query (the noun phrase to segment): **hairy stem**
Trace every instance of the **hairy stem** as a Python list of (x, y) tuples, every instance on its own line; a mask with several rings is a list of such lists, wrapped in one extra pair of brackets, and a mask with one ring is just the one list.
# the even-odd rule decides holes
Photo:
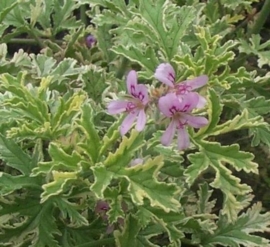
[(81, 5), (80, 8), (80, 17), (82, 21), (85, 25), (87, 25), (87, 21), (86, 10), (86, 5)]
[(256, 19), (254, 24), (252, 28), (249, 33), (250, 35), (252, 34), (256, 34), (260, 33), (261, 30), (268, 17), (270, 13), (270, 0), (265, 0), (264, 4), (261, 10), (257, 19)]
[(129, 60), (127, 58), (123, 57), (121, 63), (120, 67), (117, 72), (116, 74), (116, 78), (117, 78), (121, 79), (124, 75), (126, 71), (126, 69), (128, 65)]
[[(14, 38), (9, 40), (8, 39), (8, 43), (19, 44), (25, 44), (32, 45), (39, 44), (36, 39), (26, 38)], [(53, 41), (58, 44), (62, 44), (62, 41), (58, 40)], [(47, 40), (48, 39), (40, 39), (40, 42), (43, 42)]]

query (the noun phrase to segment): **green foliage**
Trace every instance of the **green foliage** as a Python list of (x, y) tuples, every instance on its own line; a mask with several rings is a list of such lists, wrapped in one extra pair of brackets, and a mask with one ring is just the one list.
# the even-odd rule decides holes
[[(256, 26), (257, 16), (253, 19), (253, 8), (258, 8), (256, 0), (221, 0), (217, 1), (181, 0), (73, 0), (1, 0), (0, 9), (0, 233), (0, 246), (30, 246), (34, 247), (61, 246), (73, 247), (94, 246), (199, 246), (204, 247), (225, 246), (270, 246), (268, 235), (270, 223), (269, 204), (261, 194), (261, 190), (269, 190), (268, 176), (269, 170), (265, 161), (269, 155), (270, 137), (269, 114), (269, 52), (268, 29), (264, 28), (264, 35), (250, 33), (250, 26)], [(154, 78), (155, 70), (160, 63), (171, 63), (176, 73), (175, 83), (205, 74), (209, 79), (208, 84), (195, 90), (208, 101), (203, 108), (193, 110), (195, 115), (207, 117), (209, 123), (199, 130), (187, 129), (191, 144), (188, 150), (180, 152), (173, 145), (163, 146), (160, 141), (166, 120), (157, 107), (159, 97), (169, 91)], [(110, 116), (106, 107), (112, 100), (129, 100), (125, 78), (130, 69), (138, 71), (138, 81), (147, 87), (150, 100), (146, 108), (147, 122), (143, 131), (130, 130), (125, 136), (121, 136), (119, 129), (127, 114)], [(85, 39), (90, 33), (98, 40), (90, 46)]]
[(258, 232), (269, 231), (268, 225), (268, 221), (270, 216), (268, 212), (259, 216), (258, 212), (261, 208), (261, 204), (256, 204), (245, 213), (242, 213), (239, 217), (235, 223), (229, 223), (225, 217), (222, 215), (217, 223), (218, 227), (216, 231), (211, 235), (204, 239), (202, 241), (203, 246), (216, 246), (216, 244), (220, 244), (222, 246), (233, 246), (237, 247), (242, 245), (249, 246), (268, 246), (269, 242), (267, 239), (255, 236), (249, 233)]
[(252, 54), (258, 57), (258, 65), (260, 68), (264, 65), (269, 65), (270, 63), (270, 52), (269, 48), (270, 46), (270, 42), (268, 41), (263, 43), (262, 44), (260, 35), (252, 35), (252, 36), (249, 40), (249, 42), (243, 39), (240, 39), (240, 44), (239, 51), (246, 54)]

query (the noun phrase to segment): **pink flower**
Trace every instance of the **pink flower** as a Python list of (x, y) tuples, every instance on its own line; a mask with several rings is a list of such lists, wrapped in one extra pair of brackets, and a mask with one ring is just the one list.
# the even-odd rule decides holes
[[(193, 79), (187, 80), (176, 84), (175, 81), (175, 72), (172, 66), (168, 63), (161, 63), (157, 68), (155, 72), (155, 78), (157, 79), (168, 86), (178, 95), (184, 95), (189, 93), (194, 90), (203, 86), (207, 83), (208, 79), (207, 75), (202, 75)], [(198, 108), (202, 108), (206, 103), (206, 102), (205, 98), (199, 95), (199, 99), (198, 103), (196, 107)]]
[(195, 128), (199, 128), (202, 127), (208, 123), (208, 120), (204, 117), (197, 117), (192, 115), (191, 112), (197, 105), (199, 100), (199, 95), (193, 92), (184, 95), (180, 98), (174, 93), (169, 93), (159, 99), (158, 106), (160, 110), (166, 117), (171, 118), (171, 122), (163, 134), (161, 139), (161, 143), (166, 146), (171, 143), (176, 131), (178, 135), (178, 149), (181, 150), (188, 148), (190, 144), (189, 136), (185, 126), (188, 125)]
[(125, 135), (130, 129), (132, 125), (136, 118), (137, 118), (136, 130), (141, 132), (144, 128), (146, 123), (146, 119), (145, 108), (149, 101), (148, 94), (146, 86), (141, 84), (137, 84), (137, 75), (136, 71), (132, 70), (127, 76), (127, 89), (130, 96), (127, 100), (118, 100), (111, 102), (108, 106), (108, 110), (109, 114), (116, 114), (124, 112), (127, 112), (128, 114), (121, 124), (120, 131), (121, 135)]

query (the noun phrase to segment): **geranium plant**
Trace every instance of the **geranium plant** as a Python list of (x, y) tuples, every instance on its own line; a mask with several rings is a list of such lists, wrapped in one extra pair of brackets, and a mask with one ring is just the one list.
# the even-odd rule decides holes
[(0, 246), (65, 247), (108, 246), (134, 247), (157, 246), (231, 247), (270, 246), (269, 166), (270, 128), (269, 124), (270, 102), (269, 85), (270, 81), (269, 16), (270, 0), (212, 0), (208, 1), (190, 0), (69, 0), (1, 0), (0, 7), (0, 239)]

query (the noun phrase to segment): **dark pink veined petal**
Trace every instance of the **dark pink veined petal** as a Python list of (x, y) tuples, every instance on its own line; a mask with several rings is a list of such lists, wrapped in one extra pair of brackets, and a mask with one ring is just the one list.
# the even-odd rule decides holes
[(199, 94), (194, 92), (191, 92), (182, 96), (182, 101), (178, 104), (180, 104), (180, 110), (183, 112), (191, 112), (197, 105), (199, 101)]
[(174, 87), (175, 77), (175, 72), (172, 66), (168, 63), (161, 63), (157, 68), (154, 75), (156, 79), (165, 84), (169, 86), (170, 87)]
[(199, 109), (204, 107), (206, 105), (207, 101), (203, 96), (199, 95), (199, 99), (198, 103), (196, 107), (197, 108)]
[(175, 133), (176, 129), (177, 122), (173, 120), (172, 120), (167, 128), (163, 134), (161, 138), (161, 142), (164, 146), (168, 146), (171, 143)]
[(136, 91), (137, 83), (137, 74), (135, 70), (132, 70), (128, 73), (126, 81), (128, 93), (132, 95), (134, 95)]
[(140, 110), (138, 115), (136, 127), (136, 130), (140, 132), (141, 131), (144, 129), (146, 122), (146, 115), (143, 109), (141, 110)]
[(161, 97), (158, 102), (158, 106), (160, 110), (164, 115), (168, 117), (172, 117), (174, 115), (172, 111), (171, 110), (172, 108), (177, 109), (181, 106), (180, 102), (181, 98), (180, 100), (174, 93), (169, 93), (164, 96)]
[(186, 83), (186, 85), (190, 86), (192, 90), (199, 88), (203, 86), (207, 83), (208, 79), (208, 76), (206, 75), (201, 75), (201, 76), (188, 80), (187, 80), (183, 83)]
[(129, 102), (128, 101), (116, 100), (117, 101), (113, 101), (109, 103), (107, 109), (108, 107), (108, 113), (111, 114), (116, 114), (120, 113), (125, 112)]
[(188, 133), (186, 129), (184, 128), (179, 128), (178, 131), (178, 138), (177, 136), (178, 144), (178, 150), (180, 151), (186, 149), (190, 146), (190, 141)]
[(187, 124), (195, 128), (200, 128), (208, 124), (208, 119), (204, 118), (206, 117), (194, 116), (190, 115), (186, 114), (182, 116), (186, 121), (187, 119)]
[(138, 84), (135, 88), (135, 95), (136, 95), (135, 97), (137, 98), (145, 105), (149, 102), (148, 91), (146, 86), (142, 84)]
[(133, 110), (135, 111), (130, 112), (125, 118), (122, 123), (120, 128), (120, 132), (122, 136), (124, 135), (131, 129), (132, 125), (136, 118), (138, 114), (138, 110)]

